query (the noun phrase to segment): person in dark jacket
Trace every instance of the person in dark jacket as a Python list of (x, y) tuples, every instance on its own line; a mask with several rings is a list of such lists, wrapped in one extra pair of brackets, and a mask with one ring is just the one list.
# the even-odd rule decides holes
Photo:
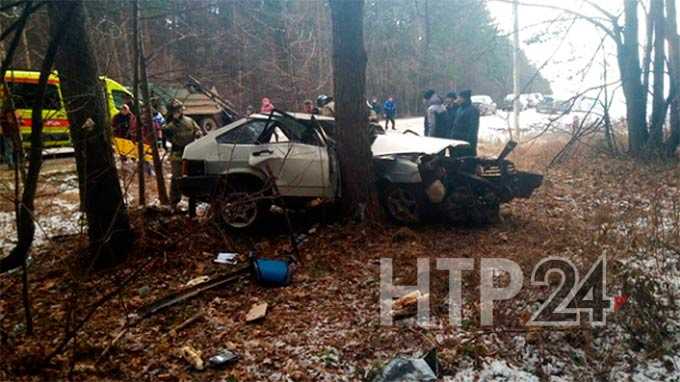
[(424, 135), (430, 137), (440, 137), (440, 127), (442, 127), (444, 112), (445, 114), (446, 109), (441, 99), (434, 90), (428, 89), (423, 94), (423, 100), (426, 111), (424, 130)]
[(450, 138), (453, 133), (453, 128), (457, 111), (459, 107), (458, 103), (457, 94), (453, 91), (446, 94), (444, 103), (446, 108), (446, 119), (447, 129), (445, 133), (445, 138)]
[(131, 133), (136, 131), (137, 123), (136, 117), (130, 110), (130, 108), (127, 104), (123, 104), (119, 112), (113, 117), (112, 124), (113, 136), (117, 138), (130, 139), (132, 138)]
[(470, 144), (470, 155), (476, 156), (477, 152), (478, 134), (480, 118), (479, 110), (471, 103), (471, 90), (463, 90), (459, 96), (459, 107), (456, 113), (453, 132), (451, 139), (454, 139), (466, 141)]

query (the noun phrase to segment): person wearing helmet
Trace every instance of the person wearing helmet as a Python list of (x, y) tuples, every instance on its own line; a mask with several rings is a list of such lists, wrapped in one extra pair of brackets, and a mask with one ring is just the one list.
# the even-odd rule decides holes
[(335, 116), (335, 103), (332, 97), (324, 95), (320, 95), (317, 99), (317, 106), (319, 109), (319, 113), (324, 116), (333, 117)]
[(170, 192), (170, 203), (174, 209), (181, 199), (181, 193), (179, 187), (179, 180), (181, 176), (181, 160), (185, 146), (195, 140), (200, 134), (200, 129), (197, 123), (191, 118), (183, 114), (183, 104), (177, 100), (172, 100), (168, 106), (168, 121), (162, 132), (167, 138), (171, 145), (171, 152), (170, 156), (171, 166), (171, 175), (172, 173)]

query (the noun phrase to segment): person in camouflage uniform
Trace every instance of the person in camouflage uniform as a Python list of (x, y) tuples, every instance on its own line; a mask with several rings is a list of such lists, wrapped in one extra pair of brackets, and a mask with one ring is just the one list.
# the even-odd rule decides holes
[(173, 100), (168, 106), (168, 122), (163, 130), (163, 134), (172, 145), (170, 154), (171, 168), (171, 172), (170, 203), (174, 209), (181, 199), (181, 193), (179, 187), (179, 180), (181, 176), (181, 163), (184, 147), (200, 136), (201, 130), (197, 123), (191, 118), (183, 114), (183, 105), (178, 100)]

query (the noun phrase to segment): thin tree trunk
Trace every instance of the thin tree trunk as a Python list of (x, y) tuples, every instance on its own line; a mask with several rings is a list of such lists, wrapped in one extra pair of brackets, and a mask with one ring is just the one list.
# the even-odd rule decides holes
[(48, 84), (48, 80), (66, 24), (59, 27), (49, 44), (42, 64), (35, 101), (32, 111), (31, 144), (28, 173), (24, 185), (23, 192), (17, 219), (17, 229), (18, 241), (17, 245), (10, 253), (9, 257), (3, 260), (3, 265), (13, 263), (20, 263), (22, 268), (22, 295), (26, 324), (26, 334), (33, 335), (33, 324), (29, 291), (29, 282), (27, 262), (28, 255), (34, 238), (35, 224), (33, 219), (34, 211), (34, 202), (40, 170), (42, 163), (42, 138), (43, 122), (42, 113)]
[(169, 199), (166, 189), (162, 163), (159, 154), (157, 144), (158, 138), (157, 133), (153, 125), (151, 109), (151, 99), (146, 61), (144, 54), (144, 42), (143, 37), (141, 37), (139, 47), (140, 69), (142, 78), (142, 91), (144, 99), (145, 109), (143, 118), (145, 126), (148, 126), (153, 141), (151, 145), (152, 151), (152, 156), (156, 177), (157, 188), (160, 202), (163, 205), (170, 205)]
[[(6, 96), (6, 103), (2, 105), (3, 119), (7, 119), (3, 123), (11, 124), (12, 128), (8, 129), (14, 132), (13, 137), (4, 137), (12, 140), (15, 159), (14, 176), (15, 180), (14, 191), (14, 198), (15, 216), (18, 233), (20, 229), (20, 219), (21, 215), (20, 206), (20, 198), (21, 190), (20, 173), (24, 172), (19, 169), (23, 166), (21, 158), (23, 156), (22, 151), (20, 135), (20, 127), (15, 113), (16, 109), (14, 103), (10, 90), (5, 79), (5, 75), (8, 68), (12, 63), (20, 40), (21, 34), (28, 18), (30, 16), (32, 4), (27, 2), (17, 22), (17, 27), (15, 31), (6, 54), (3, 58), (0, 68), (0, 81), (4, 92)], [(15, 248), (7, 257), (0, 259), (0, 274), (23, 265), (23, 258), (19, 250)]]
[(644, 96), (645, 114), (646, 116), (646, 111), (648, 96), (648, 92), (650, 80), (650, 69), (652, 61), (652, 55), (654, 40), (654, 21), (652, 17), (653, 15), (651, 11), (647, 14), (646, 27), (646, 43), (644, 49), (642, 73), (643, 77), (643, 88), (646, 89)]
[(666, 35), (668, 40), (669, 58), (670, 86), (671, 90), (670, 109), (670, 126), (671, 134), (665, 145), (666, 156), (672, 156), (680, 143), (680, 39), (677, 28), (676, 4), (675, 0), (666, 0), (666, 16), (668, 21)]
[(133, 53), (134, 59), (133, 82), (133, 111), (137, 119), (137, 128), (136, 133), (138, 161), (138, 179), (139, 207), (144, 208), (146, 204), (145, 194), (144, 157), (144, 139), (142, 117), (140, 112), (139, 103), (139, 78), (140, 56), (139, 47), (140, 43), (139, 30), (139, 4), (138, 0), (134, 0), (132, 4), (133, 6), (132, 18), (133, 40)]
[[(107, 114), (105, 97), (101, 82), (98, 77), (97, 63), (86, 28), (86, 16), (82, 0), (54, 0), (49, 3), (50, 9), (48, 13), (56, 26), (65, 23), (69, 24), (56, 63), (70, 125), (70, 132), (75, 152), (76, 165), (79, 176), (79, 186), (84, 204), (83, 209), (87, 219), (91, 259), (97, 266), (106, 266), (117, 262), (126, 255), (132, 243), (132, 234), (112, 151), (110, 124)], [(72, 14), (68, 11), (73, 7)]]
[(30, 52), (30, 47), (28, 41), (26, 28), (24, 28), (22, 32), (22, 40), (25, 50), (24, 52), (26, 64), (27, 69), (33, 69), (33, 67)]
[(654, 82), (653, 87), (652, 114), (650, 128), (650, 135), (647, 143), (647, 147), (649, 151), (657, 154), (661, 151), (663, 143), (663, 127), (667, 111), (664, 90), (665, 92), (665, 63), (666, 59), (665, 50), (665, 42), (666, 44), (665, 34), (664, 5), (663, 0), (651, 0), (651, 7), (650, 12), (653, 23), (654, 35), (654, 53), (653, 76)]
[(367, 56), (364, 48), (363, 31), (363, 0), (330, 0), (333, 34), (332, 38), (336, 118), (338, 137), (338, 155), (340, 159), (343, 189), (343, 209), (346, 216), (376, 218), (379, 212), (376, 195), (370, 143), (367, 126), (367, 112), (365, 104), (365, 89)]
[(607, 144), (609, 151), (613, 154), (617, 154), (617, 150), (615, 145), (614, 138), (612, 132), (612, 125), (609, 110), (609, 92), (607, 84), (608, 82), (608, 70), (607, 53), (603, 48), (603, 80), (604, 102), (602, 103), (603, 107), (603, 113), (604, 133)]

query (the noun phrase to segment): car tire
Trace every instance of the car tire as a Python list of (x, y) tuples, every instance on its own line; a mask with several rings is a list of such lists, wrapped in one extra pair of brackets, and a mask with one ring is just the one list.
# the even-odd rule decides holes
[(238, 230), (246, 230), (255, 227), (269, 209), (270, 205), (270, 200), (265, 193), (261, 182), (243, 178), (236, 178), (226, 181), (220, 188), (221, 190), (214, 205), (216, 209), (215, 213), (227, 227)]
[(420, 184), (396, 184), (388, 183), (382, 188), (381, 195), (381, 201), (386, 212), (390, 219), (397, 223), (407, 225), (416, 224), (420, 222), (422, 217), (422, 202), (421, 191), (419, 188)]

